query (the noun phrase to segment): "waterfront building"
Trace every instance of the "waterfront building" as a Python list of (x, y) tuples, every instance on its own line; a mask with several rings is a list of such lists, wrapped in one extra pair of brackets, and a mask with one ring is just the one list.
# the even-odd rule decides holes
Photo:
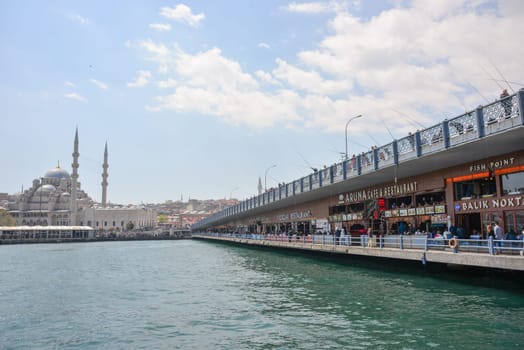
[(437, 124), (353, 157), (243, 201), (195, 224), (192, 230), (211, 230), (234, 232), (311, 234), (321, 232), (335, 232), (338, 228), (356, 236), (368, 232), (383, 235), (445, 232), (449, 230), (463, 238), (485, 238), (487, 223), (498, 222), (505, 232), (521, 233), (524, 227), (524, 89), (515, 94)]
[(85, 226), (18, 226), (6, 227), (0, 226), (0, 241), (12, 241), (19, 242), (26, 241), (59, 240), (66, 240), (89, 239), (94, 238), (94, 232), (93, 228)]
[(107, 201), (108, 155), (107, 142), (105, 146), (102, 179), (102, 204), (98, 204), (81, 188), (81, 184), (78, 180), (79, 176), (79, 145), (78, 130), (75, 131), (72, 171), (71, 175), (59, 165), (48, 171), (43, 176), (34, 179), (31, 186), (20, 193), (10, 197), (8, 204), (8, 210), (19, 226), (88, 226), (100, 232), (105, 231), (113, 231), (120, 232), (130, 228), (137, 229), (153, 228), (156, 224), (156, 211), (140, 206), (108, 206)]

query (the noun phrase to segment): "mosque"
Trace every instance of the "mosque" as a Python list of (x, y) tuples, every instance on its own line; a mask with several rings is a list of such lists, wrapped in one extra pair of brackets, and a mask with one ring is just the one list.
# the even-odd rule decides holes
[(120, 232), (132, 229), (148, 229), (156, 226), (156, 214), (154, 210), (139, 206), (108, 206), (107, 202), (108, 172), (108, 157), (107, 142), (105, 146), (102, 179), (102, 203), (97, 203), (88, 196), (81, 188), (78, 171), (79, 165), (79, 142), (77, 129), (75, 133), (72, 169), (71, 175), (58, 164), (55, 168), (48, 171), (41, 177), (34, 179), (31, 187), (14, 196), (14, 200), (8, 203), (8, 210), (19, 226), (89, 226), (100, 232), (109, 231)]

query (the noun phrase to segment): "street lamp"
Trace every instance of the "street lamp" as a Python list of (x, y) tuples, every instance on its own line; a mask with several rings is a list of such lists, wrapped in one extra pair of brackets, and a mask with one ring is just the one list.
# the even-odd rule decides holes
[(268, 167), (265, 172), (265, 177), (264, 186), (266, 192), (267, 190), (267, 174), (269, 170), (277, 166), (275, 165), (271, 165), (273, 166)]
[(346, 161), (348, 158), (348, 144), (347, 133), (348, 127), (351, 121), (355, 119), (363, 117), (361, 116), (363, 115), (359, 115), (354, 117), (353, 117), (348, 120), (345, 127), (345, 155)]
[(240, 188), (238, 187), (236, 187), (230, 191), (230, 201), (232, 198), (232, 193), (236, 190)]

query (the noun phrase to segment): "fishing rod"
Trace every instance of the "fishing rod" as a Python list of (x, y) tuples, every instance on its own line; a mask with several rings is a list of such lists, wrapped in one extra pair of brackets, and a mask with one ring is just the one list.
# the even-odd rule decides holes
[[(524, 84), (523, 84), (516, 82), (510, 81), (506, 81), (512, 84), (520, 86), (524, 86)], [(500, 81), (502, 80), (490, 79), (488, 80)]]
[(513, 93), (515, 93), (515, 92), (512, 87), (498, 68), (490, 58), (490, 62), (496, 70), (506, 83)]
[(421, 129), (425, 129), (426, 127), (417, 121), (411, 118), (406, 114), (399, 111), (395, 109), (392, 109), (392, 110), (401, 115), (405, 117), (409, 120), (417, 124), (421, 127), (423, 128)]
[(471, 83), (469, 81), (465, 80), (467, 84), (475, 90), (489, 105), (490, 101)]

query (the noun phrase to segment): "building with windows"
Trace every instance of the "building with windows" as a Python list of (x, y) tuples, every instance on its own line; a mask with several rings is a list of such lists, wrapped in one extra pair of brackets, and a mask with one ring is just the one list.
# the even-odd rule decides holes
[(414, 133), (310, 174), (227, 208), (193, 225), (192, 230), (212, 230), (234, 232), (270, 233), (295, 232), (301, 234), (311, 234), (345, 228), (348, 233), (358, 235), (369, 230), (376, 234), (404, 234), (453, 230), (460, 237), (485, 237), (487, 223), (497, 222), (505, 232), (519, 234), (524, 230), (524, 88), (517, 93)]
[(42, 176), (33, 180), (32, 185), (27, 189), (18, 194), (9, 197), (8, 208), (10, 215), (14, 218), (19, 226), (89, 226), (98, 231), (112, 231), (121, 232), (129, 228), (140, 229), (153, 228), (156, 224), (156, 211), (140, 206), (108, 206), (107, 201), (108, 155), (107, 142), (105, 146), (102, 179), (102, 203), (98, 204), (89, 197), (82, 189), (78, 180), (79, 156), (78, 129), (75, 133), (72, 169), (71, 175), (59, 165), (48, 171)]

